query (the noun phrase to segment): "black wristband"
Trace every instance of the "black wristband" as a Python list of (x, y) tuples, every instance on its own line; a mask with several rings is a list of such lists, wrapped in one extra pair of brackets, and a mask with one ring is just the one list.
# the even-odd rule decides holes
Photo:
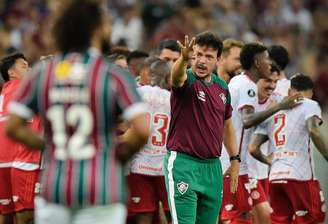
[(235, 160), (239, 161), (240, 162), (241, 162), (240, 155), (234, 155), (236, 156), (231, 156), (230, 159), (230, 161)]

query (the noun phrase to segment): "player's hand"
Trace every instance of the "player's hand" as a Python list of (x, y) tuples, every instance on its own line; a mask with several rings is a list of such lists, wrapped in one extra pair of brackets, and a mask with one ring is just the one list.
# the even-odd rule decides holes
[(273, 156), (274, 158), (273, 153), (272, 153), (266, 157), (267, 163), (270, 167), (272, 164), (273, 158)]
[(187, 34), (185, 37), (184, 45), (179, 41), (177, 41), (177, 42), (181, 49), (181, 54), (184, 60), (188, 60), (189, 58), (189, 53), (193, 51), (193, 47), (195, 42), (195, 38), (193, 37), (189, 42), (189, 38)]
[(304, 99), (302, 95), (298, 93), (298, 94), (292, 96), (288, 96), (283, 99), (279, 104), (279, 106), (281, 110), (285, 110), (290, 109), (297, 106), (301, 104), (303, 99)]
[(230, 162), (232, 163), (231, 164), (229, 168), (230, 184), (230, 192), (232, 193), (236, 193), (238, 184), (239, 171), (240, 165), (239, 161), (235, 160), (234, 160)]
[(116, 160), (117, 160), (123, 165), (124, 165), (130, 160), (133, 155), (131, 152), (131, 151), (125, 142), (119, 142), (115, 147), (115, 156)]

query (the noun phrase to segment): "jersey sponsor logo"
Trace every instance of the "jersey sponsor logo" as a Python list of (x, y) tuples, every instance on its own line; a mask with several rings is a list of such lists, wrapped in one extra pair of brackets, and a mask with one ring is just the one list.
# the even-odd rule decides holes
[(299, 210), (295, 212), (296, 216), (304, 216), (309, 212), (306, 210)]
[(206, 101), (205, 97), (206, 95), (204, 91), (198, 91), (197, 98), (202, 101), (205, 102)]
[(183, 195), (188, 190), (189, 186), (190, 185), (184, 182), (180, 182), (177, 184), (177, 188), (179, 192)]
[(224, 105), (225, 104), (226, 104), (227, 99), (226, 98), (225, 94), (224, 93), (220, 93), (220, 95), (219, 95)]
[(253, 89), (249, 89), (248, 92), (247, 92), (250, 97), (255, 97), (255, 95), (256, 95), (254, 90)]
[(132, 197), (131, 199), (133, 203), (138, 204), (141, 200), (141, 198), (139, 197)]
[(228, 204), (226, 205), (225, 206), (225, 210), (227, 211), (231, 211), (234, 206), (233, 204)]

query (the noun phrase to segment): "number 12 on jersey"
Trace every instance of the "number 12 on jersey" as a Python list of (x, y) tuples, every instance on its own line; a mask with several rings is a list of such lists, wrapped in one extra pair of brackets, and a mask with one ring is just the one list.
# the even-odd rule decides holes
[[(64, 106), (60, 105), (53, 105), (47, 112), (47, 117), (51, 123), (53, 134), (53, 142), (55, 146), (55, 157), (60, 160), (64, 160), (69, 159), (78, 160), (89, 159), (94, 156), (96, 151), (93, 145), (88, 143), (87, 141), (89, 138), (93, 128), (93, 119), (91, 111), (88, 106), (84, 105), (71, 105), (65, 112)], [(69, 138), (66, 130), (68, 126), (76, 128), (74, 133)]]

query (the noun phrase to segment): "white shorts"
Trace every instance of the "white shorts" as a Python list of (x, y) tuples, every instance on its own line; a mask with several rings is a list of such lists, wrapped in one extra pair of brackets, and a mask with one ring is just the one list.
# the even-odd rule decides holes
[(95, 206), (74, 210), (62, 205), (50, 203), (40, 197), (35, 197), (35, 223), (38, 224), (76, 224), (91, 224), (89, 223), (98, 224), (124, 224), (126, 220), (126, 213), (127, 213), (125, 205), (120, 203), (113, 204), (101, 206)]

